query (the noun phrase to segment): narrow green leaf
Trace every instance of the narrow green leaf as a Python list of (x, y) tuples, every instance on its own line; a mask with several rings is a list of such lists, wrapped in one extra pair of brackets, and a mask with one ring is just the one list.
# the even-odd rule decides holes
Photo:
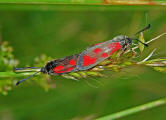
[[(139, 39), (141, 42), (138, 42), (138, 47), (139, 47), (139, 49), (142, 54), (143, 50), (144, 50), (144, 45), (142, 43), (145, 43), (144, 37), (142, 32), (140, 33), (140, 35), (139, 35)], [(141, 43), (141, 42), (143, 42)]]

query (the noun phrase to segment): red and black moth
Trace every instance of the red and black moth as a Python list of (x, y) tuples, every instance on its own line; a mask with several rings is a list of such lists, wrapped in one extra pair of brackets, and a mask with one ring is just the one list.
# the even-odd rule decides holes
[[(120, 50), (124, 51), (131, 47), (133, 39), (134, 40), (136, 40), (146, 46), (148, 45), (144, 43), (135, 38), (131, 38), (125, 35), (119, 35), (121, 36), (117, 36), (112, 39), (105, 42), (99, 43), (90, 47), (89, 47), (79, 54), (76, 54), (59, 59), (50, 61), (46, 63), (47, 64), (38, 71), (32, 75), (22, 80), (18, 81), (16, 85), (20, 84), (23, 80), (24, 81), (40, 72), (51, 75), (59, 75), (66, 74), (70, 72), (82, 71), (83, 70), (88, 70), (94, 67), (101, 62), (108, 58), (115, 52), (118, 50)], [(134, 34), (134, 36), (150, 28), (150, 23), (148, 26), (138, 32)], [(15, 68), (15, 71), (20, 70), (25, 68)], [(32, 68), (31, 66), (30, 68)]]

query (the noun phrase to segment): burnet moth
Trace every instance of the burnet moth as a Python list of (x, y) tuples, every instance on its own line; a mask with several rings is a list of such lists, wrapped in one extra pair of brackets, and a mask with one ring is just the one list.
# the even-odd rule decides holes
[[(147, 44), (142, 42), (136, 38), (129, 37), (125, 35), (119, 35), (121, 36), (117, 36), (112, 39), (105, 42), (99, 43), (90, 47), (89, 47), (79, 54), (76, 54), (59, 59), (54, 60), (47, 62), (45, 66), (41, 68), (35, 67), (28, 67), (28, 68), (35, 69), (36, 69), (37, 72), (36, 72), (32, 75), (24, 79), (17, 82), (16, 85), (17, 85), (26, 80), (41, 72), (45, 74), (54, 75), (60, 75), (65, 74), (70, 72), (74, 72), (78, 71), (91, 69), (101, 62), (108, 58), (115, 52), (118, 50), (120, 50), (124, 51), (129, 48), (130, 48), (133, 42), (131, 41), (136, 40), (146, 46), (148, 46)], [(134, 34), (134, 36), (135, 36), (144, 31), (150, 28), (150, 23), (148, 26)], [(28, 69), (26, 68), (15, 68), (15, 71), (23, 70)]]

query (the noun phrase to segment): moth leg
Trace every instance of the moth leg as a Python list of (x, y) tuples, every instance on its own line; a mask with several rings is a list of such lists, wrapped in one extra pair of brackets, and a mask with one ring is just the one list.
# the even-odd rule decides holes
[(123, 47), (123, 50), (120, 54), (121, 57), (127, 50), (127, 47)]

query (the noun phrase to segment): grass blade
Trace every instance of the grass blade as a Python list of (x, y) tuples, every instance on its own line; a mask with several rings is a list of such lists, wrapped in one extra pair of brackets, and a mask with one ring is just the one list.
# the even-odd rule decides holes
[(161, 99), (151, 102), (141, 105), (131, 108), (124, 110), (120, 112), (115, 113), (102, 117), (101, 117), (95, 120), (112, 120), (119, 119), (119, 118), (127, 116), (132, 114), (146, 110), (159, 106), (166, 104), (166, 98), (162, 98), (164, 99)]

